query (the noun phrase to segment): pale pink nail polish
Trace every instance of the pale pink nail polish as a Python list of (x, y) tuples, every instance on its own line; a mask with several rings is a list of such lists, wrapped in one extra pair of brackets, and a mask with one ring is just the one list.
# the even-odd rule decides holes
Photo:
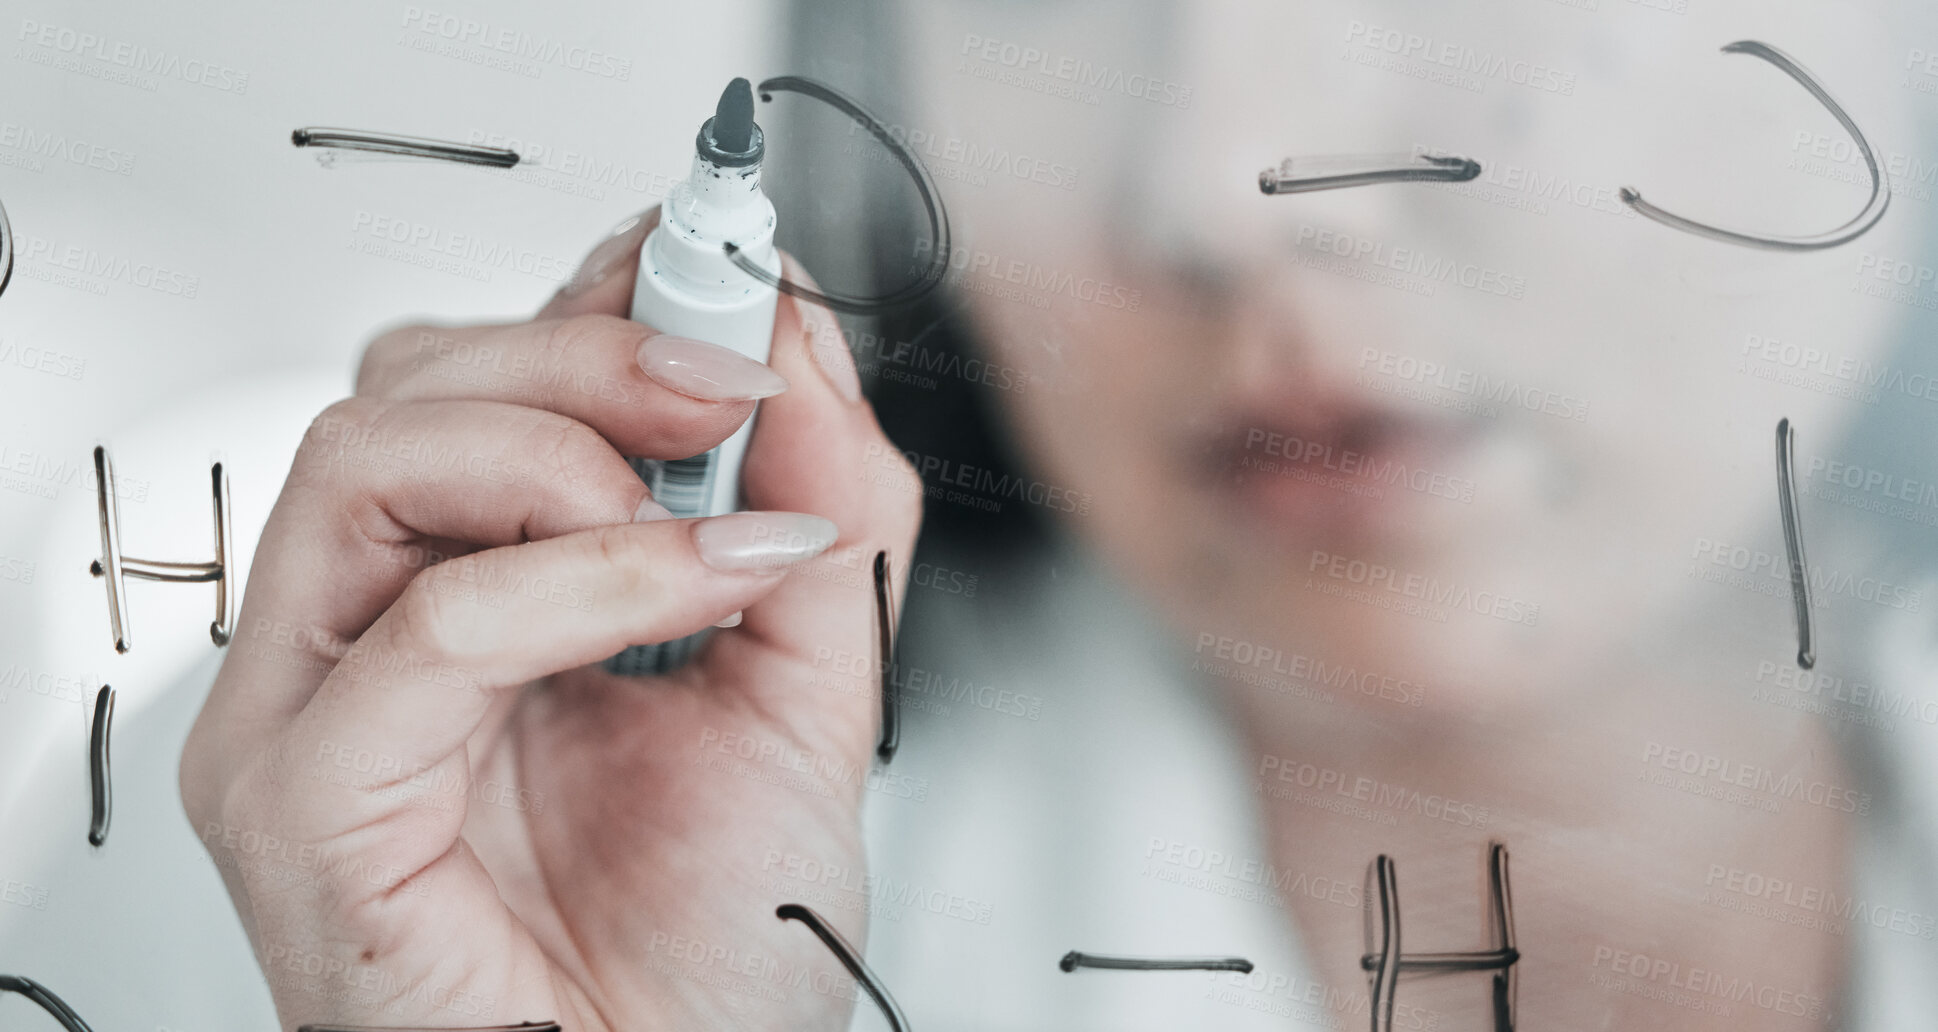
[(671, 390), (703, 401), (740, 401), (761, 399), (782, 393), (788, 386), (787, 380), (768, 366), (725, 347), (693, 339), (660, 333), (639, 344), (636, 357), (639, 366), (652, 380)]
[(834, 543), (838, 535), (836, 525), (822, 517), (799, 513), (755, 511), (735, 513), (700, 520), (694, 523), (693, 537), (698, 554), (709, 566), (722, 571), (778, 571), (788, 566), (815, 557)]
[(737, 611), (717, 622), (713, 626), (717, 628), (731, 628), (739, 626), (743, 621), (744, 615), (744, 611)]
[(636, 508), (632, 522), (636, 523), (651, 522), (674, 519), (674, 515), (648, 495)]

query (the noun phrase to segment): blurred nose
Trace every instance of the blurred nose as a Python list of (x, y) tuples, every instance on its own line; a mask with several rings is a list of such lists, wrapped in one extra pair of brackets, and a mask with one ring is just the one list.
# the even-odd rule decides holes
[(1172, 125), (1169, 140), (1132, 174), (1145, 181), (1133, 192), (1142, 198), (1132, 225), (1118, 227), (1163, 266), (1187, 263), (1202, 271), (1211, 289), (1203, 292), (1210, 318), (1217, 322), (1229, 390), (1244, 399), (1284, 398), (1289, 387), (1308, 398), (1350, 398), (1362, 393), (1354, 375), (1368, 347), (1431, 331), (1421, 320), (1423, 299), (1364, 278), (1381, 271), (1370, 260), (1371, 249), (1413, 244), (1406, 232), (1419, 213), (1411, 184), (1365, 186), (1303, 194), (1267, 195), (1258, 188), (1259, 173), (1285, 156), (1261, 146), (1258, 134), (1230, 132), (1229, 115)]
[(1283, 414), (1300, 423), (1329, 422), (1340, 410), (1362, 408), (1369, 400), (1357, 374), (1363, 353), (1395, 330), (1377, 306), (1344, 304), (1327, 283), (1313, 283), (1282, 249), (1229, 295), (1226, 327), (1233, 398), (1244, 409), (1284, 404), (1287, 397), (1297, 398), (1300, 410)]

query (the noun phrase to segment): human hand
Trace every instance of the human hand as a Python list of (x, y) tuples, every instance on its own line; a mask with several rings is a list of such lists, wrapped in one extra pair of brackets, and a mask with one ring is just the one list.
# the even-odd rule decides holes
[[(186, 745), (179, 776), (187, 814), (216, 862), (267, 975), (282, 1023), (460, 1027), (555, 1019), (570, 1030), (845, 1028), (855, 992), (818, 939), (773, 913), (787, 898), (763, 888), (763, 859), (777, 850), (862, 869), (858, 814), (881, 704), (867, 680), (840, 692), (815, 675), (817, 649), (873, 654), (872, 555), (909, 556), (920, 519), (921, 483), (875, 423), (831, 313), (781, 298), (769, 370), (721, 350), (663, 339), (625, 317), (650, 214), (616, 230), (534, 322), (454, 328), (411, 326), (384, 334), (367, 349), (354, 396), (331, 406), (310, 427), (258, 546), (235, 640)], [(717, 446), (754, 412), (753, 397), (765, 397), (742, 473), (749, 513), (697, 520), (667, 520), (622, 457), (682, 458)], [(684, 668), (661, 678), (615, 678), (598, 664), (627, 645), (679, 638), (742, 613)], [(859, 914), (831, 915), (858, 942)]]

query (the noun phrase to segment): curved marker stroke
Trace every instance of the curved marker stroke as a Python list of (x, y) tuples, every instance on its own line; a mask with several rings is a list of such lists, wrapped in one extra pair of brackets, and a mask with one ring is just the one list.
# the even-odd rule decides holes
[(932, 177), (917, 155), (905, 145), (895, 140), (886, 127), (847, 96), (821, 83), (801, 77), (785, 76), (764, 80), (756, 88), (763, 102), (771, 102), (773, 93), (796, 92), (829, 105), (862, 126), (898, 160), (912, 178), (926, 210), (933, 249), (931, 263), (915, 281), (890, 294), (872, 298), (827, 293), (797, 284), (768, 272), (743, 255), (740, 248), (730, 241), (723, 245), (724, 252), (735, 265), (750, 276), (788, 295), (818, 303), (831, 309), (852, 314), (872, 314), (914, 303), (938, 287), (947, 271), (950, 249), (950, 234), (947, 216)]
[(1721, 48), (1723, 53), (1745, 53), (1769, 62), (1798, 82), (1836, 118), (1857, 146), (1871, 177), (1871, 195), (1865, 207), (1847, 223), (1824, 233), (1805, 236), (1783, 236), (1731, 230), (1696, 221), (1670, 213), (1644, 200), (1640, 192), (1632, 187), (1620, 187), (1619, 197), (1637, 212), (1657, 222), (1699, 236), (1755, 248), (1796, 251), (1824, 249), (1846, 243), (1865, 233), (1880, 220), (1889, 204), (1890, 191), (1871, 146), (1853, 120), (1812, 75), (1784, 52), (1761, 42), (1746, 40), (1731, 43)]
[(1797, 664), (1803, 669), (1813, 669), (1815, 660), (1813, 633), (1811, 621), (1812, 600), (1798, 511), (1792, 454), (1794, 449), (1794, 430), (1787, 417), (1778, 421), (1776, 432), (1776, 453), (1779, 503), (1790, 570), (1790, 583), (1798, 637)]
[(14, 240), (4, 205), (0, 205), (0, 293), (3, 293), (10, 281), (14, 263)]
[(35, 1003), (52, 1016), (69, 1032), (93, 1032), (90, 1026), (57, 995), (31, 978), (0, 974), (0, 992), (13, 992), (21, 995)]
[(799, 920), (818, 936), (876, 1003), (893, 1032), (909, 1032), (908, 1022), (891, 995), (854, 948), (815, 911), (803, 905), (788, 903), (777, 908), (776, 916), (783, 920)]
[(305, 127), (291, 132), (291, 143), (297, 147), (317, 147), (360, 151), (502, 168), (514, 167), (522, 158), (513, 150), (388, 133), (324, 127)]
[(1073, 972), (1080, 967), (1121, 970), (1195, 970), (1252, 972), (1255, 966), (1247, 959), (1238, 957), (1222, 958), (1138, 958), (1097, 955), (1072, 950), (1059, 959), (1058, 968), (1065, 972)]
[(97, 695), (90, 739), (91, 818), (88, 839), (90, 845), (98, 848), (104, 845), (107, 838), (112, 810), (109, 740), (116, 693), (111, 685), (103, 685)]
[(888, 554), (883, 550), (877, 552), (874, 561), (874, 577), (879, 653), (876, 680), (882, 703), (882, 727), (877, 756), (884, 765), (891, 762), (900, 744), (899, 691), (892, 675), (894, 652), (893, 604), (891, 595)]

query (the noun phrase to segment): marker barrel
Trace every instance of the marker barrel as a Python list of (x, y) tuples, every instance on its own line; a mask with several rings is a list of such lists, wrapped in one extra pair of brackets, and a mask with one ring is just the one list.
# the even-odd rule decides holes
[[(747, 258), (778, 277), (780, 257), (773, 243), (774, 209), (760, 188), (760, 166), (722, 167), (696, 154), (689, 178), (671, 192), (662, 207), (661, 220), (642, 247), (630, 317), (657, 331), (720, 345), (763, 363), (770, 354), (778, 291), (733, 265), (723, 246), (732, 241)], [(673, 460), (627, 459), (658, 501), (678, 519), (719, 515), (739, 510), (739, 472), (758, 412), (723, 443), (701, 456)], [(683, 665), (706, 636), (705, 631), (675, 641), (630, 647), (607, 661), (609, 672), (625, 675), (662, 674)]]

